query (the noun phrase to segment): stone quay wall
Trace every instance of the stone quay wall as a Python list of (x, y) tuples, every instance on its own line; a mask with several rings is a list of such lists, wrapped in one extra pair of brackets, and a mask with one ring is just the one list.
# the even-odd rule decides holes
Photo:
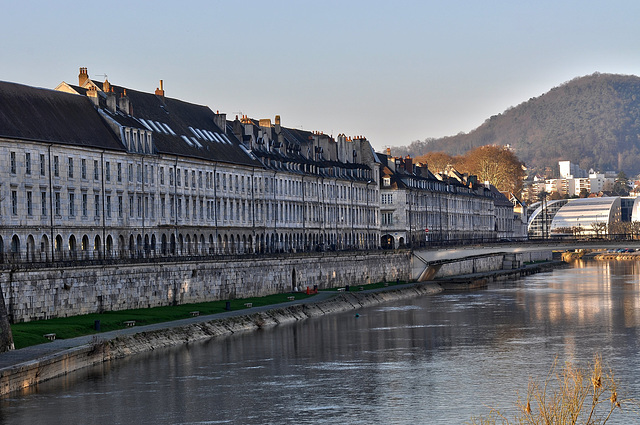
[(317, 285), (319, 289), (397, 280), (407, 281), (411, 279), (411, 251), (376, 251), (299, 254), (228, 258), (202, 259), (178, 262), (174, 261), (118, 264), (88, 264), (70, 263), (66, 265), (46, 268), (28, 267), (6, 271), (0, 275), (0, 282), (9, 316), (13, 323), (99, 312), (213, 301), (260, 296), (297, 290), (304, 291)]
[(489, 272), (501, 270), (507, 270), (516, 269), (527, 263), (552, 260), (552, 250), (546, 251), (536, 251), (516, 253), (503, 253), (489, 254), (477, 257), (470, 258), (450, 263), (443, 264), (439, 271), (435, 274), (435, 278), (439, 278)]

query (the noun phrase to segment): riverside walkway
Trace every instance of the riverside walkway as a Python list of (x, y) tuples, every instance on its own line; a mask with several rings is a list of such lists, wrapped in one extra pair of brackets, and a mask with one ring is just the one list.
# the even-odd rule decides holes
[[(208, 315), (187, 318), (174, 321), (157, 323), (148, 325), (130, 327), (118, 330), (104, 332), (68, 339), (57, 339), (50, 342), (11, 351), (0, 354), (0, 370), (17, 366), (62, 353), (68, 350), (88, 345), (99, 341), (103, 342), (120, 337), (158, 330), (175, 328), (227, 318), (243, 316), (296, 305), (319, 303), (341, 294), (335, 291), (321, 291), (317, 294), (308, 298), (280, 303), (229, 311)], [(367, 293), (401, 289), (417, 285), (414, 283), (392, 285), (388, 287), (358, 291), (356, 293)]]

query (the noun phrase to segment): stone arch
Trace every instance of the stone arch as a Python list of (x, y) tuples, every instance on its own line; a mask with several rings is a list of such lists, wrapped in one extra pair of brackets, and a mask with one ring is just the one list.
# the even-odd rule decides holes
[(96, 235), (93, 242), (93, 252), (94, 258), (101, 258), (102, 256), (102, 243), (100, 235)]
[(11, 247), (10, 245), (12, 259), (15, 260), (19, 260), (20, 258), (20, 238), (15, 233), (12, 237), (11, 242)]
[(106, 251), (105, 253), (107, 257), (111, 258), (113, 254), (113, 239), (111, 235), (108, 235), (106, 241)]
[(75, 259), (77, 256), (77, 244), (75, 236), (73, 234), (69, 236), (68, 243), (68, 248), (69, 254), (72, 259)]
[(150, 245), (149, 235), (147, 234), (145, 234), (144, 239), (144, 252), (146, 256), (148, 256), (151, 250)]
[(167, 239), (166, 234), (163, 233), (161, 237), (161, 253), (162, 255), (166, 255), (167, 253)]
[(223, 246), (222, 237), (223, 236), (219, 235), (217, 237), (217, 242), (218, 244), (216, 248), (216, 254), (220, 254), (223, 253)]
[(223, 240), (223, 252), (224, 254), (228, 254), (229, 252), (229, 247), (228, 236), (229, 235), (225, 234)]
[(125, 240), (123, 235), (119, 235), (118, 241), (119, 245), (118, 247), (119, 253), (119, 257), (122, 258), (125, 256)]
[(184, 242), (182, 234), (179, 234), (178, 237), (178, 251), (179, 255), (183, 255), (184, 253)]
[(48, 237), (45, 233), (41, 238), (40, 247), (40, 254), (41, 260), (48, 261), (49, 259), (50, 246), (49, 245)]
[(86, 234), (82, 236), (80, 249), (82, 254), (82, 258), (86, 258), (87, 256), (88, 249), (89, 245), (89, 240), (87, 235)]
[(394, 249), (395, 247), (395, 240), (393, 236), (389, 234), (386, 234), (381, 236), (381, 247), (384, 249)]
[(33, 237), (30, 233), (27, 238), (26, 247), (26, 255), (27, 261), (35, 261), (35, 242)]
[(136, 254), (138, 257), (141, 256), (141, 255), (143, 251), (143, 241), (141, 233), (136, 236), (136, 244), (135, 251), (136, 249)]
[(156, 238), (155, 234), (152, 234), (151, 239), (150, 248), (151, 252), (155, 254), (156, 250)]
[(215, 246), (214, 241), (213, 234), (210, 234), (209, 237), (209, 244), (208, 253), (210, 254), (214, 254), (215, 252)]
[(176, 239), (175, 234), (171, 234), (170, 241), (170, 251), (171, 255), (176, 255)]
[(129, 238), (129, 254), (132, 258), (134, 256), (135, 250), (135, 240), (133, 235), (131, 234)]
[(205, 238), (204, 234), (201, 234), (200, 237), (199, 250), (200, 250), (198, 254), (203, 255), (207, 253), (206, 246)]

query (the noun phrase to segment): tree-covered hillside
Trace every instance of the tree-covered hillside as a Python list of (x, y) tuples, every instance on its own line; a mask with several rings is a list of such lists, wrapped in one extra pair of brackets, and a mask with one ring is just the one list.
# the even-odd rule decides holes
[(469, 133), (449, 137), (414, 142), (407, 147), (397, 149), (394, 153), (418, 156), (429, 151), (442, 151), (454, 155), (460, 155), (475, 147), (489, 144), (512, 145), (517, 156), (530, 168), (543, 171), (546, 166), (557, 172), (557, 160), (570, 160), (586, 170), (593, 168), (600, 170), (623, 170), (630, 175), (640, 174), (640, 78), (636, 76), (597, 74), (574, 79), (555, 88), (539, 97), (533, 98), (500, 114), (487, 119), (481, 126)]

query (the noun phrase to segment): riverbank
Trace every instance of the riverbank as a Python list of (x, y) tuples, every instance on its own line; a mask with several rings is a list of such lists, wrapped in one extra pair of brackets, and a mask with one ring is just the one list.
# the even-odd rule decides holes
[(0, 396), (26, 390), (35, 384), (91, 366), (130, 355), (167, 347), (245, 332), (333, 313), (348, 311), (392, 301), (434, 294), (443, 291), (438, 283), (429, 283), (400, 285), (368, 291), (356, 292), (324, 292), (302, 301), (296, 301), (274, 306), (259, 307), (236, 312), (230, 312), (192, 318), (169, 323), (164, 323), (120, 330), (96, 335), (63, 340), (0, 354)]
[[(411, 283), (355, 292), (333, 292), (323, 291), (312, 297), (276, 305), (270, 305), (179, 320), (173, 322), (134, 327), (93, 335), (56, 341), (0, 354), (0, 396), (26, 390), (39, 383), (88, 367), (112, 360), (157, 349), (226, 336), (241, 332), (247, 332), (329, 314), (348, 311), (399, 300), (435, 294), (447, 290), (468, 290), (486, 286), (486, 282), (519, 277), (566, 265), (563, 261), (548, 261), (509, 269), (463, 275), (421, 283)], [(479, 281), (483, 281), (485, 285), (475, 285)]]

